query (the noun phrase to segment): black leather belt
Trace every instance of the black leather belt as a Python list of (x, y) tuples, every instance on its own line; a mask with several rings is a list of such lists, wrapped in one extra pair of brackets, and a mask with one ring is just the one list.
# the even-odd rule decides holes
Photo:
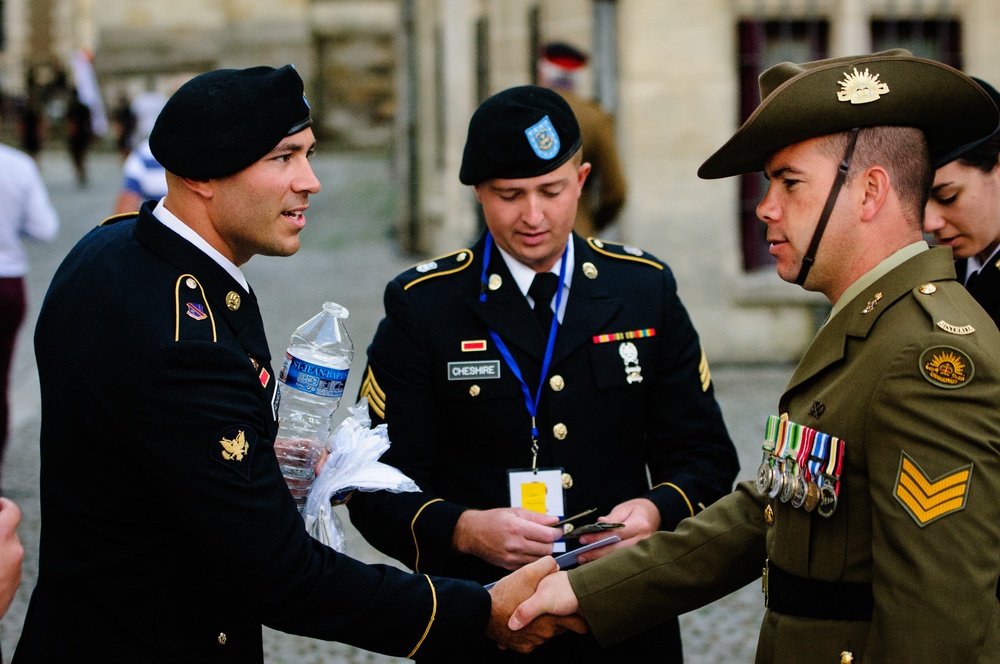
[(767, 562), (763, 572), (763, 588), (766, 606), (776, 613), (812, 619), (829, 620), (870, 621), (873, 615), (874, 601), (871, 583), (829, 582), (803, 578), (791, 574)]

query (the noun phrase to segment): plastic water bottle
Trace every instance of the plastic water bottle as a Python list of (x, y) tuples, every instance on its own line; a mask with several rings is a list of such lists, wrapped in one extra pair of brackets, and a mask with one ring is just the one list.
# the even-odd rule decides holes
[(330, 430), (331, 418), (341, 399), (353, 357), (353, 344), (343, 323), (349, 314), (347, 309), (336, 303), (326, 302), (321, 312), (296, 329), (292, 336), (279, 377), (280, 384), (279, 425), (275, 449), (281, 470), (301, 513), (309, 490), (315, 478), (315, 468)]

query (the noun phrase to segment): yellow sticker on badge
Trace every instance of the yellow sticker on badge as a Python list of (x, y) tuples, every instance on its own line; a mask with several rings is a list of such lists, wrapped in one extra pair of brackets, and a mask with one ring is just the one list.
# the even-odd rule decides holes
[(939, 346), (925, 350), (922, 354), (919, 361), (919, 368), (923, 376), (933, 385), (947, 389), (958, 389), (971, 383), (975, 369), (972, 359), (961, 350), (946, 346)]
[(542, 514), (546, 514), (546, 498), (547, 490), (545, 482), (526, 483), (521, 485), (521, 506), (525, 509)]

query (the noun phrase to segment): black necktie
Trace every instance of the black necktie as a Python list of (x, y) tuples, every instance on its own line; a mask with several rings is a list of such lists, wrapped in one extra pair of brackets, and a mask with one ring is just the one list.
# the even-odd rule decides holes
[(966, 280), (965, 285), (967, 289), (971, 289), (972, 286), (975, 282), (980, 272), (978, 271), (972, 273), (968, 276)]
[(534, 312), (541, 325), (542, 329), (547, 332), (550, 328), (553, 315), (551, 304), (552, 298), (558, 288), (559, 282), (559, 276), (551, 272), (536, 274), (530, 287), (528, 293), (534, 301)]

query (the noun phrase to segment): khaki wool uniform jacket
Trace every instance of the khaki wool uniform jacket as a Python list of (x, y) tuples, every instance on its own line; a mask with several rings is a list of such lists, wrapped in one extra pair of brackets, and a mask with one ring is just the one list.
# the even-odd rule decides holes
[[(838, 507), (829, 519), (757, 493), (751, 481), (669, 533), (658, 533), (633, 547), (571, 571), (568, 576), (597, 640), (606, 645), (669, 617), (702, 606), (760, 578), (766, 561), (801, 579), (870, 584), (875, 604), (871, 621), (811, 619), (766, 611), (761, 630), (756, 662), (837, 663), (843, 651), (852, 652), (855, 662), (1000, 662), (1000, 607), (996, 597), (1000, 557), (1000, 335), (988, 316), (956, 281), (948, 249), (936, 248), (913, 257), (883, 276), (825, 325), (800, 362), (778, 407), (790, 420), (846, 440)], [(820, 593), (810, 600), (821, 607), (826, 598)]]

